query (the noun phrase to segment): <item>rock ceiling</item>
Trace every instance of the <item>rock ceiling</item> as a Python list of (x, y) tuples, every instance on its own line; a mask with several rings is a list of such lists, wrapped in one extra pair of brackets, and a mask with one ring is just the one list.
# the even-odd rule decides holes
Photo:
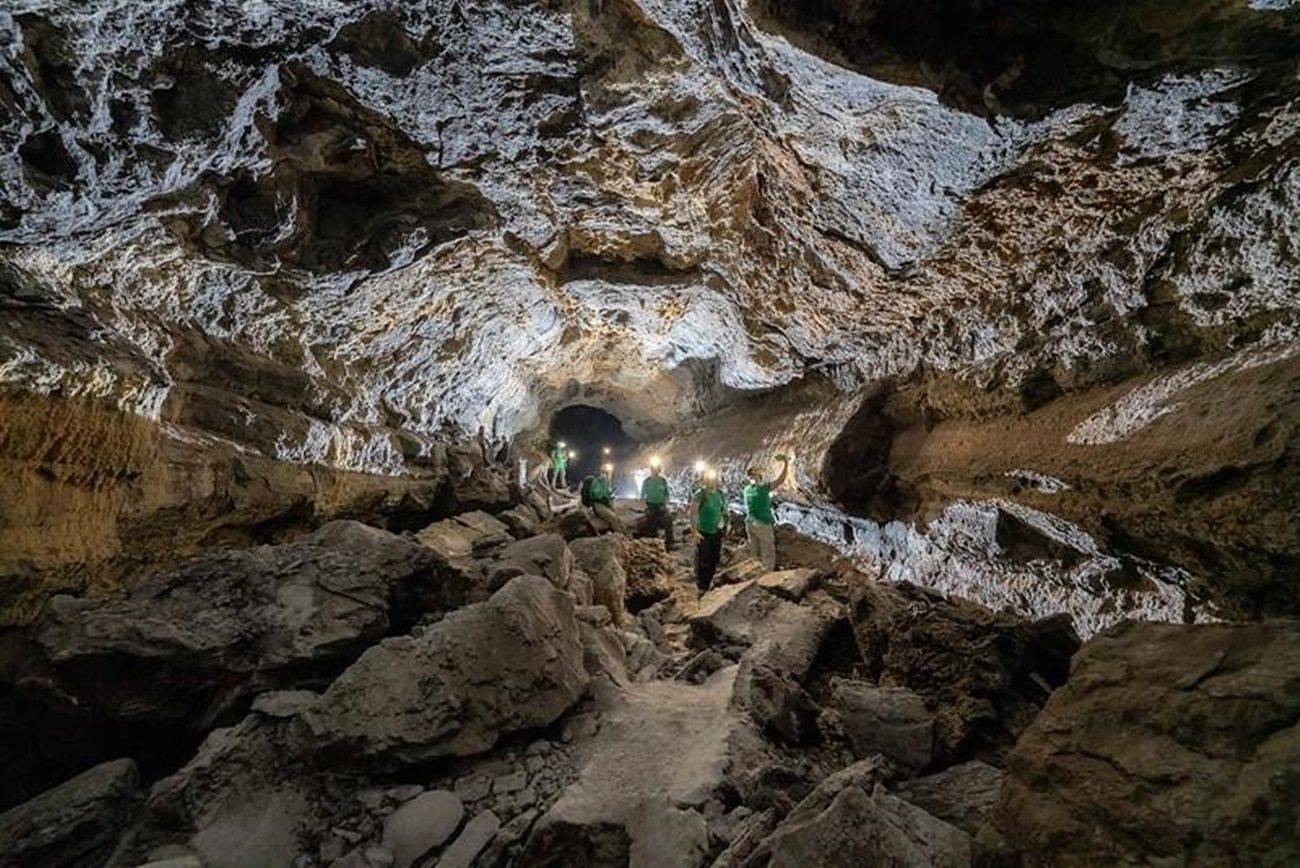
[[(1271, 609), (1272, 582), (1300, 564), (1300, 544), (1285, 517), (1294, 504), (1300, 292), (1300, 102), (1298, 9), (1283, 3), (1196, 2), (1176, 16), (1148, 3), (1051, 17), (1059, 66), (1024, 72), (1022, 1), (962, 39), (974, 3), (831, 2), (813, 16), (792, 3), (686, 0), (402, 3), (164, 2), (18, 0), (0, 21), (0, 387), (13, 394), (90, 399), (156, 421), (170, 437), (205, 437), (266, 458), (402, 476), (447, 427), (533, 433), (557, 409), (576, 400), (610, 409), (640, 438), (697, 450), (708, 418), (764, 422), (730, 448), (736, 459), (798, 441), (802, 492), (874, 517), (933, 516), (954, 500), (1006, 495), (989, 480), (1017, 479), (1018, 501), (1063, 514), (1126, 550), (1244, 583), (1247, 610)], [(839, 491), (825, 469), (858, 436), (894, 456), (868, 491)], [(1045, 477), (1075, 491), (1052, 500)], [(866, 434), (864, 412), (888, 425)]]

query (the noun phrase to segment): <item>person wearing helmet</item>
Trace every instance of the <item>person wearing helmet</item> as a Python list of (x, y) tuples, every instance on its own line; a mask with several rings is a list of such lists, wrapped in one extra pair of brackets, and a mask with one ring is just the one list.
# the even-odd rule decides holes
[(787, 478), (789, 469), (789, 457), (778, 454), (777, 459), (783, 462), (783, 469), (776, 479), (764, 482), (762, 469), (756, 466), (748, 468), (748, 476), (750, 481), (744, 489), (744, 498), (746, 510), (746, 530), (751, 553), (770, 571), (776, 570), (776, 554), (774, 532), (775, 521), (771, 501), (771, 490), (781, 486)]
[(569, 458), (569, 453), (565, 441), (559, 441), (551, 453), (552, 477), (552, 485), (556, 488), (562, 488), (567, 487), (567, 466)]
[(655, 456), (650, 463), (650, 475), (643, 480), (640, 495), (646, 506), (645, 527), (652, 535), (657, 536), (661, 529), (664, 533), (665, 549), (672, 551), (674, 544), (672, 519), (668, 504), (669, 494), (668, 482), (662, 474), (661, 460)]
[(611, 531), (624, 534), (627, 530), (613, 508), (613, 489), (612, 478), (613, 466), (607, 463), (602, 466), (601, 475), (589, 479), (585, 483), (584, 499), (596, 517)]
[(692, 497), (689, 516), (692, 535), (696, 543), (695, 560), (695, 580), (699, 591), (703, 593), (709, 590), (721, 556), (723, 539), (728, 526), (728, 517), (725, 497), (721, 491), (717, 470), (707, 469), (703, 472), (702, 483)]

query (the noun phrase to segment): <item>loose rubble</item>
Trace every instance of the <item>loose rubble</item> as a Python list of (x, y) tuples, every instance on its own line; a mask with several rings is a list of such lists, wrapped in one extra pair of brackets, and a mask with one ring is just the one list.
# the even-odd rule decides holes
[[(667, 552), (660, 541), (586, 535), (568, 542), (539, 524), (535, 529), (464, 511), (411, 533), (411, 542), (357, 525), (332, 525), (301, 541), (212, 557), (181, 567), (160, 586), (173, 590), (164, 600), (201, 595), (208, 624), (238, 624), (248, 594), (225, 593), (251, 571), (227, 570), (219, 581), (211, 564), (278, 563), (271, 588), (370, 588), (369, 620), (351, 628), (345, 616), (323, 635), (313, 620), (334, 598), (294, 592), (303, 632), (281, 636), (276, 618), (248, 619), (249, 636), (211, 644), (203, 672), (225, 660), (245, 700), (227, 699), (242, 717), (209, 730), (189, 759), (137, 791), (137, 767), (128, 759), (111, 760), (0, 815), (0, 837), (17, 854), (41, 853), (41, 866), (168, 864), (169, 868), (235, 868), (252, 864), (323, 868), (501, 868), (501, 866), (730, 867), (1085, 863), (1099, 853), (1119, 862), (1194, 852), (1212, 862), (1240, 845), (1264, 862), (1281, 863), (1296, 853), (1286, 792), (1300, 762), (1285, 734), (1299, 712), (1288, 702), (1299, 630), (1289, 621), (1259, 627), (1126, 625), (1080, 646), (1067, 618), (1032, 621), (908, 585), (883, 582), (829, 556), (823, 547), (790, 545), (778, 572), (757, 571), (742, 549), (727, 544), (722, 581), (704, 594), (694, 590), (690, 551)], [(95, 637), (104, 646), (146, 655), (170, 648), (150, 623), (111, 646), (98, 626), (153, 597), (76, 604), (56, 600), (32, 633)], [(295, 671), (281, 662), (323, 647), (339, 661), (323, 681), (280, 676)], [(667, 591), (655, 603), (631, 605), (632, 597), (658, 585)], [(1191, 842), (1190, 824), (1223, 830)], [(85, 691), (85, 681), (59, 682), (68, 691)], [(1177, 818), (1163, 809), (1171, 798), (1183, 807)], [(337, 561), (334, 541), (346, 542), (347, 558)]]

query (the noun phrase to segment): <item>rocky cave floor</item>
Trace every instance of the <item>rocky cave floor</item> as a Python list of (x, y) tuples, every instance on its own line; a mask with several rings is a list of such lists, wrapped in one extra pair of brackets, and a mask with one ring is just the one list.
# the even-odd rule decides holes
[[(780, 571), (767, 573), (732, 535), (715, 587), (702, 597), (693, 586), (690, 542), (668, 553), (660, 540), (598, 534), (574, 499), (507, 484), (498, 470), (480, 465), (473, 474), (511, 495), (497, 515), (473, 509), (399, 535), (355, 521), (337, 520), (288, 542), (206, 552), (122, 595), (54, 598), (34, 625), (5, 634), (6, 801), (22, 801), (0, 816), (3, 865), (218, 866), (657, 866), (1295, 864), (1300, 783), (1300, 629), (1285, 620), (1246, 625), (1124, 622), (1081, 644), (1068, 615), (1032, 620), (899, 582), (785, 527), (779, 534)], [(620, 501), (619, 511), (635, 527), (638, 505)], [(63, 783), (24, 793), (56, 770)]]

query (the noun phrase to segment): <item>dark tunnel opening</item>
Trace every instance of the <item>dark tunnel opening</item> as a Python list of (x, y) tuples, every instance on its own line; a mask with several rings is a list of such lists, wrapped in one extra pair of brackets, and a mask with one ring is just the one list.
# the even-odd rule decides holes
[(558, 442), (564, 442), (574, 456), (570, 461), (567, 475), (569, 487), (576, 489), (581, 480), (588, 475), (597, 475), (606, 460), (613, 464), (617, 494), (627, 496), (633, 484), (631, 470), (627, 462), (641, 444), (623, 430), (622, 422), (614, 415), (593, 406), (576, 404), (564, 408), (555, 414), (550, 423), (548, 448), (554, 448)]

